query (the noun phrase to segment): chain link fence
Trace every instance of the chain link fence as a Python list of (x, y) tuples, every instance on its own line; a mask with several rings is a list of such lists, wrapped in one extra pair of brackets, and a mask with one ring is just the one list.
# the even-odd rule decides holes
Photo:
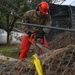
[[(38, 57), (40, 59), (42, 66), (43, 71), (43, 75), (75, 75), (75, 45), (71, 45), (67, 46), (63, 48), (62, 49), (62, 45), (60, 49), (55, 49), (50, 52), (47, 53)], [(5, 61), (3, 60), (4, 59), (0, 60), (0, 75), (38, 75), (38, 74), (35, 67), (34, 63), (31, 62), (31, 59), (33, 58), (27, 58), (29, 59), (25, 59), (21, 61), (19, 60), (13, 61)], [(74, 12), (75, 14), (75, 7), (69, 6), (59, 6), (51, 4), (51, 0), (49, 3), (50, 3), (50, 12), (49, 12), (52, 17), (52, 26), (60, 27), (65, 28), (70, 28), (74, 27), (74, 22), (75, 22), (74, 20), (75, 16)], [(56, 35), (60, 33), (63, 31), (58, 30), (54, 30), (52, 28), (47, 38), (51, 41), (52, 40), (54, 40), (55, 36), (58, 36)], [(29, 0), (28, 0), (29, 2), (29, 6), (32, 6), (33, 3), (33, 6), (35, 8), (34, 6), (38, 4), (38, 1), (32, 0), (33, 1)], [(58, 42), (56, 42), (55, 45), (57, 46), (58, 43), (61, 44)], [(65, 41), (63, 41), (63, 44), (65, 44)], [(63, 40), (61, 36), (58, 38), (61, 38)], [(54, 45), (53, 45), (52, 43), (53, 47), (55, 47)], [(72, 38), (71, 38), (72, 40), (71, 41), (74, 39)], [(41, 0), (39, 0), (40, 3)], [(9, 60), (9, 58), (7, 59)], [(32, 7), (31, 8), (32, 10)], [(70, 35), (71, 37), (71, 34)]]
[[(74, 75), (75, 73), (75, 45), (69, 45), (69, 46), (55, 50), (49, 52), (45, 54), (38, 57), (40, 59), (42, 66), (43, 71), (43, 75)], [(32, 58), (27, 58), (29, 59), (23, 59), (22, 61), (18, 60), (13, 61), (11, 62), (7, 62), (0, 64), (0, 75), (39, 75), (37, 71), (36, 70), (34, 63), (32, 63), (30, 59)]]

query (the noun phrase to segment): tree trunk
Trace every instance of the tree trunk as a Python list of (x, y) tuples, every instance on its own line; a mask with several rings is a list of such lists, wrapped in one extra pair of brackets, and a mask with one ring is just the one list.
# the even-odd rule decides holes
[(9, 38), (10, 32), (8, 30), (7, 35), (7, 44), (9, 44)]
[(7, 44), (9, 44), (9, 33), (10, 35), (9, 26), (9, 16), (8, 13), (6, 17), (7, 21)]
[(8, 15), (6, 16), (7, 20), (7, 44), (9, 44), (10, 43), (9, 38), (10, 33), (13, 29), (14, 25), (18, 18), (15, 16), (12, 22), (10, 22), (10, 15)]

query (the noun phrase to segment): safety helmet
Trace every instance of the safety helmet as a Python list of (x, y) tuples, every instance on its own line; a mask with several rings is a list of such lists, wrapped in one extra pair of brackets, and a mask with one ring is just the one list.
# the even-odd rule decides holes
[(39, 11), (43, 14), (48, 14), (49, 7), (48, 3), (43, 1), (44, 2), (41, 2), (38, 6)]

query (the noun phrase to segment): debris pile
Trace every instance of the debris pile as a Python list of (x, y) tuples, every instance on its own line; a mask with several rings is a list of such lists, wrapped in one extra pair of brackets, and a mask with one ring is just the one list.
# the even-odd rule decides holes
[[(54, 50), (50, 51), (52, 52), (47, 53), (44, 55), (39, 56), (39, 58), (41, 62), (43, 70), (43, 75), (75, 75), (75, 45), (71, 45), (67, 46), (67, 47)], [(18, 61), (9, 62), (5, 63), (0, 66), (0, 75), (4, 74), (5, 75), (38, 75), (38, 74), (34, 65), (29, 59), (25, 59), (21, 61), (18, 60)]]
[(70, 45), (64, 48), (62, 48), (55, 50), (53, 50), (48, 57), (44, 60), (43, 67), (46, 66), (46, 69), (43, 71), (45, 71), (45, 75), (74, 75), (75, 73), (75, 46), (74, 45)]
[[(64, 31), (64, 32), (59, 33), (54, 37), (52, 41), (49, 42), (49, 48), (51, 51), (43, 55), (39, 56), (39, 58), (41, 62), (43, 71), (43, 75), (75, 75), (75, 33), (73, 32)], [(0, 64), (0, 75), (38, 75), (38, 71), (37, 73), (34, 63), (31, 62), (29, 58), (27, 59), (25, 59), (21, 61), (20, 60), (10, 61), (6, 61), (5, 59), (5, 63), (3, 60), (0, 60), (1, 61), (3, 62), (1, 63)]]
[(65, 47), (71, 44), (75, 45), (75, 33), (73, 32), (64, 31), (64, 32), (58, 34), (52, 39), (53, 40), (49, 42), (49, 48), (52, 49), (57, 49)]

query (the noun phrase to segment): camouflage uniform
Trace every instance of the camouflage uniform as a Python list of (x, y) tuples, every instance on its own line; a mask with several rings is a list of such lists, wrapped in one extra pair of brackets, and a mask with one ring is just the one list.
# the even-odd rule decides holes
[[(47, 15), (38, 15), (36, 10), (31, 10), (26, 12), (26, 13), (24, 14), (24, 16), (23, 16), (23, 22), (25, 22), (25, 23), (38, 24), (38, 25), (51, 25), (51, 16), (48, 14)], [(40, 29), (39, 27), (33, 27), (33, 26), (25, 26), (25, 30), (27, 33), (29, 31), (33, 32), (37, 30), (39, 31)], [(48, 32), (49, 30), (48, 28), (43, 28), (43, 29), (45, 32)], [(42, 28), (41, 28), (42, 29)]]
[[(23, 37), (22, 42), (20, 46), (21, 52), (20, 50), (20, 55), (19, 59), (22, 60), (23, 58), (27, 58), (27, 54), (32, 42), (31, 40), (30, 42), (30, 38), (33, 33), (35, 33), (36, 37), (34, 40), (36, 40), (38, 42), (37, 40), (40, 39), (40, 43), (44, 45), (46, 47), (48, 47), (48, 44), (44, 35), (44, 31), (45, 31), (46, 32), (47, 31), (48, 33), (48, 29), (46, 28), (45, 27), (43, 32), (42, 28), (43, 30), (43, 28), (30, 26), (25, 26), (25, 30), (26, 32), (24, 36)], [(31, 11), (27, 11), (24, 15), (23, 18), (23, 22), (28, 23), (34, 24), (45, 25), (52, 25), (50, 24), (51, 22), (51, 18), (48, 14), (46, 15), (38, 15), (36, 10), (29, 10)], [(46, 52), (44, 52), (39, 49), (40, 50), (36, 53), (38, 53), (42, 54)], [(28, 33), (31, 32), (31, 34)], [(42, 52), (39, 52), (40, 51)]]

